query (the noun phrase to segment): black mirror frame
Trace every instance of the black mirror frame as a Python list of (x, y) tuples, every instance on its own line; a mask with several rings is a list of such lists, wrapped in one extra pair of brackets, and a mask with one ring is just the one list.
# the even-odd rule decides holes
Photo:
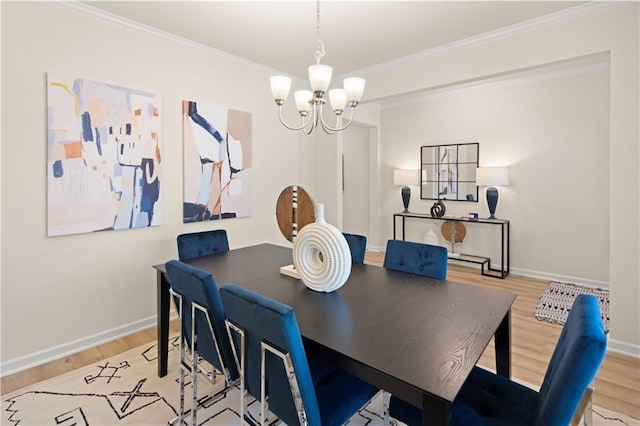
[[(421, 146), (420, 157), (421, 165), (420, 198), (427, 200), (465, 201), (472, 202), (478, 202), (479, 191), (476, 182), (475, 170), (479, 165), (479, 142), (457, 143)], [(461, 147), (469, 147), (468, 155), (460, 157)], [(427, 186), (433, 186), (433, 190), (437, 189), (437, 195), (427, 193)], [(446, 179), (441, 175), (447, 174)], [(462, 187), (468, 188), (463, 192)]]

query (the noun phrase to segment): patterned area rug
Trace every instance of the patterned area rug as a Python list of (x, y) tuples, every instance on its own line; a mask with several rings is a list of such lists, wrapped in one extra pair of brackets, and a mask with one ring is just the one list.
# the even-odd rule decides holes
[[(2, 414), (0, 424), (5, 425), (36, 426), (53, 425), (76, 426), (97, 425), (165, 425), (177, 416), (179, 409), (179, 376), (178, 361), (179, 355), (178, 338), (173, 336), (170, 340), (169, 367), (168, 375), (162, 378), (157, 377), (156, 345), (149, 345), (137, 348), (97, 363), (30, 386), (2, 397)], [(205, 407), (198, 410), (198, 424), (227, 426), (240, 425), (239, 409), (240, 403), (240, 393), (237, 387), (222, 393), (223, 380), (221, 375), (217, 384), (213, 385), (202, 376), (198, 381), (199, 403)], [(350, 426), (383, 425), (382, 399), (380, 394), (350, 420)], [(259, 420), (259, 404), (255, 402), (249, 406), (249, 415)], [(185, 391), (185, 408), (191, 407), (191, 387)], [(189, 415), (187, 423), (192, 423)]]
[[(156, 345), (149, 345), (137, 348), (94, 364), (30, 386), (2, 397), (2, 413), (0, 424), (5, 425), (36, 426), (55, 425), (71, 426), (102, 425), (164, 425), (177, 416), (179, 408), (179, 393), (177, 360), (178, 356), (177, 338), (171, 338), (168, 375), (163, 378), (157, 377)], [(205, 408), (198, 410), (198, 425), (240, 426), (239, 409), (239, 391), (235, 389), (220, 393), (221, 385), (212, 385), (203, 378), (198, 383), (200, 402)], [(351, 419), (349, 426), (383, 426), (382, 398), (379, 393), (370, 403)], [(638, 421), (611, 411), (595, 407), (594, 425), (640, 425)], [(254, 418), (259, 418), (259, 404), (250, 404), (249, 410)], [(190, 387), (186, 392), (186, 407), (190, 406)]]
[(580, 294), (590, 294), (596, 296), (599, 300), (605, 331), (609, 332), (609, 290), (600, 288), (591, 287), (575, 284), (551, 281), (546, 289), (540, 298), (535, 310), (535, 317), (539, 320), (560, 324), (565, 323), (572, 305), (576, 297)]

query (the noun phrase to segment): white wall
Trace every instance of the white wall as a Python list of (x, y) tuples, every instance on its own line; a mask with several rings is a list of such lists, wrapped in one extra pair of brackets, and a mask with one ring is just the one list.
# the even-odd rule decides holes
[[(360, 75), (367, 78), (369, 100), (383, 100), (394, 95), (465, 82), (565, 61), (575, 58), (609, 52), (611, 60), (609, 84), (610, 90), (608, 159), (609, 163), (609, 275), (608, 279), (611, 291), (611, 336), (609, 347), (640, 355), (640, 230), (640, 210), (639, 206), (640, 180), (639, 118), (640, 114), (640, 69), (639, 4), (635, 2), (621, 3), (593, 2), (585, 6), (586, 10), (603, 9), (577, 18), (545, 23), (528, 31), (519, 31), (449, 49), (425, 54), (399, 64), (375, 67)], [(387, 226), (388, 214), (381, 212), (379, 226)], [(390, 171), (381, 172), (381, 178), (390, 181)], [(523, 247), (527, 241), (517, 241)]]
[[(276, 199), (283, 188), (294, 183), (311, 186), (308, 158), (310, 141), (280, 126), (268, 86), (268, 72), (254, 66), (231, 61), (170, 41), (103, 23), (43, 2), (2, 2), (2, 281), (1, 314), (3, 375), (12, 367), (24, 366), (84, 344), (106, 339), (155, 322), (156, 280), (152, 265), (177, 257), (175, 237), (180, 233), (223, 227), (228, 229), (231, 248), (267, 241), (284, 245), (288, 244), (279, 233), (274, 216)], [(158, 93), (161, 98), (162, 199), (163, 223), (159, 227), (46, 238), (46, 73), (53, 71)], [(252, 217), (208, 223), (182, 224), (182, 163), (181, 102), (184, 98), (225, 106), (252, 113), (253, 126), (254, 208)]]
[[(608, 244), (609, 228), (608, 194), (609, 174), (608, 149), (609, 127), (609, 75), (607, 63), (598, 66), (574, 69), (577, 75), (552, 74), (523, 77), (442, 93), (383, 109), (381, 126), (383, 130), (382, 155), (389, 176), (402, 165), (420, 158), (420, 146), (457, 141), (475, 140), (479, 142), (480, 166), (507, 165), (511, 186), (499, 188), (499, 199), (496, 216), (511, 220), (511, 267), (517, 273), (552, 274), (568, 277), (573, 281), (607, 286), (609, 274)], [(500, 262), (500, 227), (468, 224), (465, 242), (455, 249), (466, 254), (491, 255), (493, 263)], [(488, 211), (484, 189), (480, 189), (479, 203), (446, 201), (447, 214), (465, 215), (469, 212), (479, 212), (481, 217), (488, 217)], [(427, 229), (432, 228), (447, 248), (440, 232), (441, 221), (407, 220), (407, 239), (422, 241)], [(414, 187), (410, 208), (411, 212), (428, 213), (434, 200), (420, 200), (419, 187)], [(387, 185), (389, 192), (388, 217), (402, 209), (398, 187)], [(392, 234), (392, 222), (389, 218), (386, 228), (390, 239)]]
[[(336, 156), (323, 163), (316, 156), (322, 137), (309, 137), (286, 130), (278, 121), (267, 83), (268, 70), (226, 59), (167, 40), (104, 23), (40, 2), (0, 2), (2, 33), (2, 134), (0, 212), (2, 237), (1, 358), (3, 373), (69, 350), (155, 323), (155, 275), (151, 266), (176, 256), (175, 235), (219, 226), (227, 228), (232, 248), (265, 241), (286, 245), (274, 220), (275, 199), (284, 187), (294, 183), (307, 187), (315, 198), (330, 205), (326, 219), (334, 224), (342, 214), (342, 202), (327, 190), (338, 186), (340, 142), (334, 138), (328, 149)], [(381, 67), (360, 74), (367, 78), (366, 97), (371, 100), (603, 52), (610, 52), (609, 89), (608, 182), (609, 188), (608, 277), (592, 279), (609, 281), (611, 289), (611, 346), (637, 353), (640, 345), (640, 298), (639, 177), (640, 151), (638, 147), (638, 3), (513, 35), (391, 67)], [(46, 108), (45, 74), (48, 70), (155, 92), (162, 97), (163, 221), (161, 227), (50, 238), (46, 238)], [(253, 174), (268, 177), (254, 181), (254, 215), (250, 218), (185, 225), (181, 223), (182, 186), (181, 101), (187, 99), (215, 103), (253, 113)], [(356, 112), (357, 120), (371, 127), (371, 195), (371, 243), (385, 241), (390, 231), (390, 212), (400, 209), (399, 189), (391, 186), (391, 168), (401, 164), (402, 147), (396, 158), (382, 144), (398, 144), (378, 127), (380, 113), (376, 105), (361, 104)], [(536, 162), (532, 158), (513, 158), (513, 188), (502, 191), (497, 212), (524, 218), (526, 211), (515, 189), (531, 191), (536, 187), (523, 164)], [(518, 263), (547, 271), (542, 259), (526, 258), (514, 251)], [(523, 226), (517, 242), (513, 235), (514, 247), (528, 246)], [(482, 159), (490, 157), (487, 151), (494, 142), (481, 140)], [(453, 135), (433, 133), (433, 139), (452, 139)], [(589, 105), (588, 113), (595, 115), (601, 106)], [(565, 272), (574, 276), (588, 275), (581, 270)], [(490, 128), (479, 134), (496, 139)], [(596, 90), (602, 90), (602, 81), (595, 78)], [(443, 122), (433, 129), (446, 129)], [(585, 96), (597, 97), (590, 89)], [(416, 113), (430, 106), (419, 106)], [(418, 165), (417, 146), (414, 161)]]

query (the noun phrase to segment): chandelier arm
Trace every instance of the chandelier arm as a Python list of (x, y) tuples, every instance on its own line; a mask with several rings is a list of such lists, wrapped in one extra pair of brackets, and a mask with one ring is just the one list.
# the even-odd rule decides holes
[(304, 134), (306, 135), (310, 135), (313, 130), (316, 127), (312, 125), (307, 128), (309, 129), (305, 128), (303, 130)]
[(282, 125), (284, 125), (287, 129), (296, 131), (298, 130), (302, 130), (308, 125), (311, 120), (311, 116), (309, 116), (306, 122), (304, 116), (302, 119), (302, 126), (298, 127), (289, 126), (289, 125), (284, 122), (282, 115), (282, 106), (278, 104), (278, 113), (279, 119)]
[[(326, 124), (323, 119), (322, 114), (320, 114), (320, 118), (323, 130), (328, 133), (332, 134), (336, 132), (345, 130), (351, 123), (353, 121), (354, 111), (355, 108), (351, 107), (350, 110), (350, 116), (347, 122), (347, 123), (340, 127), (336, 124), (336, 125), (335, 129)], [(338, 123), (338, 118), (337, 121)]]
[[(320, 116), (320, 120), (321, 126), (325, 133), (332, 135), (336, 133), (336, 129), (333, 128), (326, 123), (321, 112)], [(339, 117), (340, 116), (336, 116), (336, 128), (338, 127)]]

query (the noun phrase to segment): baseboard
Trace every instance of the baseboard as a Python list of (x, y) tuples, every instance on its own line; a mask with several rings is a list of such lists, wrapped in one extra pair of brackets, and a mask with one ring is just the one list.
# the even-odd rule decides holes
[(634, 345), (627, 342), (622, 341), (613, 339), (609, 339), (607, 343), (607, 351), (609, 351), (628, 356), (640, 359), (640, 345)]
[(102, 332), (76, 340), (39, 351), (0, 363), (0, 378), (41, 364), (58, 359), (101, 344), (148, 328), (157, 325), (156, 315)]
[(518, 275), (525, 276), (553, 281), (565, 282), (570, 283), (583, 285), (596, 288), (609, 289), (609, 282), (593, 280), (577, 277), (541, 272), (518, 268), (511, 268), (511, 273)]

